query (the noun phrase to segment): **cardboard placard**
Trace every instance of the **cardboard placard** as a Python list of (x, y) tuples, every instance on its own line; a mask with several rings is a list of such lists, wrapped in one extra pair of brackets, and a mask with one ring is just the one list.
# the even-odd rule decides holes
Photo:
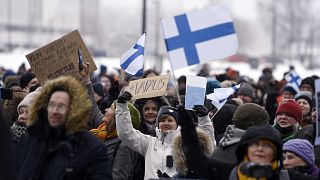
[(132, 99), (148, 98), (153, 97), (161, 96), (165, 94), (168, 83), (170, 76), (169, 74), (166, 75), (158, 76), (130, 81), (129, 85), (126, 89), (126, 91), (130, 92), (132, 95), (133, 96)]
[(78, 67), (78, 54), (77, 50), (81, 49), (84, 62), (90, 62), (90, 72), (91, 72), (97, 69), (95, 64), (78, 31), (76, 30), (44, 46), (26, 55), (26, 57), (29, 62), (33, 72), (35, 73), (37, 78), (39, 82), (43, 85), (46, 80), (55, 78), (64, 75), (71, 74), (69, 75), (79, 76)]

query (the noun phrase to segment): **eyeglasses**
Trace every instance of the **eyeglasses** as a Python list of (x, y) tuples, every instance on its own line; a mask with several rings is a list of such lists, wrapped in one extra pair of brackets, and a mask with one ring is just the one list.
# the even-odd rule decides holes
[(250, 143), (249, 146), (253, 148), (259, 148), (261, 146), (262, 149), (273, 149), (272, 145), (268, 143), (261, 142), (257, 141), (257, 142)]
[(56, 104), (57, 103), (50, 102), (47, 107), (48, 112), (49, 111), (53, 111), (56, 107), (56, 110), (60, 113), (65, 113), (67, 110), (68, 106), (64, 104), (60, 103)]

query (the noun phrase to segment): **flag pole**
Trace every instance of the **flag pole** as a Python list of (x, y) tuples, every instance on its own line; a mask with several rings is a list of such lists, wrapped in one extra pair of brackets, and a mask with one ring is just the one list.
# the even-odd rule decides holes
[(219, 111), (221, 108), (217, 110), (210, 119), (211, 122), (212, 120)]

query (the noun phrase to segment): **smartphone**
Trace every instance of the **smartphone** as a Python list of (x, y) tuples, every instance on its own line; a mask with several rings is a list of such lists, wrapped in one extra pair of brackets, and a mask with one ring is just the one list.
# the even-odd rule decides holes
[(82, 53), (81, 49), (78, 49), (78, 57), (79, 71), (83, 70), (83, 64), (82, 66), (83, 60)]
[(12, 94), (13, 96), (12, 91), (12, 89), (6, 88), (1, 88), (0, 93), (0, 95), (1, 99), (5, 99), (12, 100)]

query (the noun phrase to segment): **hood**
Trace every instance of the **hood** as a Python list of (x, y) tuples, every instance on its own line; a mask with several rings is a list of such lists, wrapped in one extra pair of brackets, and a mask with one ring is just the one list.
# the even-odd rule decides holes
[(276, 160), (280, 162), (280, 168), (282, 168), (282, 160), (283, 156), (282, 149), (282, 140), (281, 140), (279, 132), (269, 125), (256, 125), (258, 126), (253, 126), (247, 129), (245, 133), (242, 137), (236, 149), (236, 154), (238, 162), (239, 163), (242, 161), (247, 153), (247, 149), (249, 144), (258, 140), (263, 139), (269, 140), (275, 145), (276, 149)]
[(246, 130), (244, 130), (237, 128), (233, 125), (229, 125), (228, 127), (227, 125), (226, 131), (224, 135), (220, 141), (218, 146), (221, 148), (224, 148), (231, 145), (238, 143), (243, 135), (244, 135), (245, 131)]
[[(173, 140), (172, 145), (172, 150), (175, 166), (178, 173), (185, 176), (188, 175), (188, 170), (186, 164), (186, 160), (185, 156), (183, 152), (182, 145), (182, 138), (181, 133), (177, 133)], [(205, 156), (210, 157), (214, 150), (212, 141), (209, 135), (205, 132), (199, 128), (196, 128), (197, 132), (199, 141), (204, 152)]]
[(87, 90), (84, 85), (79, 82), (78, 80), (73, 77), (69, 76), (63, 76), (56, 79), (50, 80), (45, 83), (42, 89), (40, 94), (37, 96), (29, 110), (29, 120), (27, 124), (28, 127), (32, 126), (39, 125), (43, 124), (48, 123), (46, 107), (49, 101), (52, 94), (57, 87), (66, 91), (70, 96), (70, 111), (67, 116), (68, 116), (65, 125), (66, 134), (73, 134), (81, 131), (86, 129), (90, 114), (92, 103), (88, 95)]

